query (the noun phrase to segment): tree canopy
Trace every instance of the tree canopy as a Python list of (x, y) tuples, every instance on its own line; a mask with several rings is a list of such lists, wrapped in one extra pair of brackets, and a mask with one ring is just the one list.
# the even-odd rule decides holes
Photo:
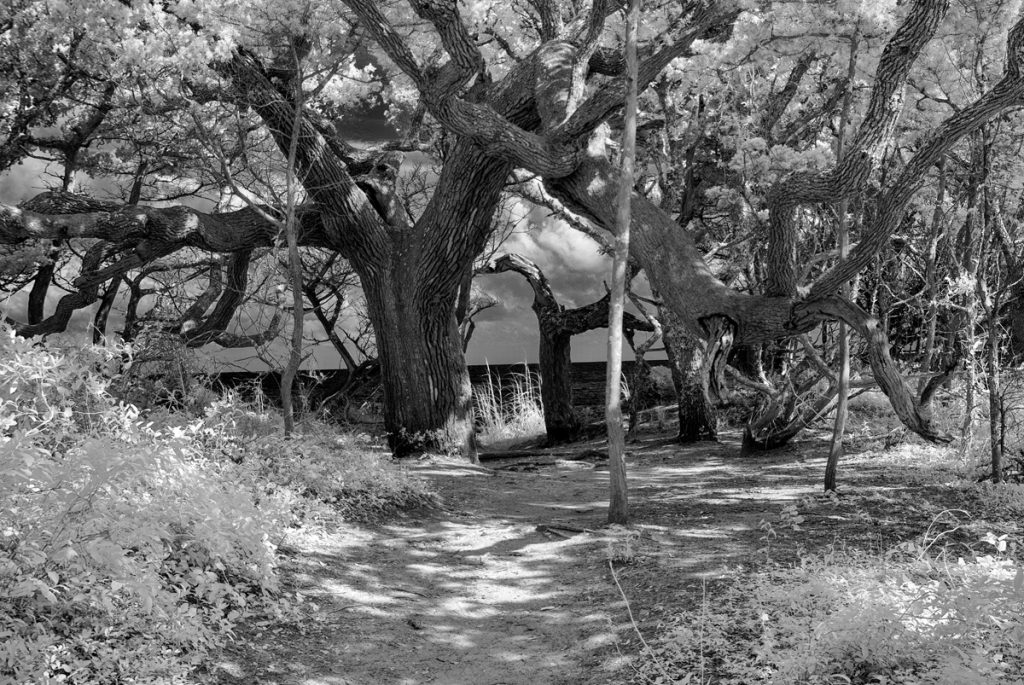
[[(0, 10), (0, 78), (8, 95), (0, 112), (0, 168), (30, 157), (47, 157), (64, 167), (61, 188), (20, 206), (0, 205), (0, 238), (12, 287), (49, 286), (61, 255), (77, 249), (76, 276), (54, 313), (33, 309), (17, 326), (26, 335), (60, 330), (72, 311), (102, 299), (101, 289), (185, 249), (224, 255), (243, 272), (253, 251), (277, 243), (284, 211), (284, 172), (290, 144), (302, 196), (297, 212), (299, 245), (327, 250), (347, 260), (362, 286), (379, 356), (390, 445), (400, 456), (428, 446), (474, 452), (458, 306), (491, 233), (503, 192), (524, 182), (590, 230), (615, 235), (617, 160), (625, 94), (622, 3), (551, 0), (505, 3), (420, 0), (380, 3), (357, 0), (179, 2), (19, 0)], [(1009, 145), (1024, 98), (1024, 25), (1015, 2), (776, 2), (695, 0), (677, 3), (643, 2), (640, 41), (640, 172), (632, 198), (631, 255), (681, 330), (719, 352), (708, 364), (721, 368), (734, 350), (794, 339), (830, 320), (843, 319), (867, 344), (866, 359), (904, 424), (929, 440), (945, 440), (928, 413), (929, 393), (910, 388), (891, 357), (889, 335), (874, 312), (840, 290), (866, 271), (933, 199), (944, 162), (969, 156), (979, 135)], [(439, 166), (428, 198), (412, 203), (401, 193), (402, 159), (426, 155)], [(396, 135), (387, 144), (360, 146), (353, 115), (370, 110), (386, 116)], [(227, 325), (237, 287), (195, 310), (196, 327), (208, 332)], [(857, 218), (849, 256), (836, 258), (834, 208), (844, 199)], [(68, 193), (83, 174), (102, 181), (108, 197)], [(1011, 177), (1011, 154), (992, 172)], [(847, 93), (852, 114), (840, 116)]]

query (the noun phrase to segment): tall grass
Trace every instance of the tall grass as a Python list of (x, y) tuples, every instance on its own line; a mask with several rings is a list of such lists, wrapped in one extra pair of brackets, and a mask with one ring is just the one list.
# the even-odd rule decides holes
[(539, 375), (531, 371), (524, 361), (522, 373), (516, 373), (505, 379), (492, 373), (488, 363), (486, 383), (474, 386), (474, 394), (478, 439), (483, 443), (493, 447), (545, 435), (545, 427)]

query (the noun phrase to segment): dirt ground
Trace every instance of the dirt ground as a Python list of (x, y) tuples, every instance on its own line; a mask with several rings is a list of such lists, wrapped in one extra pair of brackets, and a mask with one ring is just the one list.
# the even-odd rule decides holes
[[(762, 521), (777, 521), (784, 505), (819, 493), (827, 447), (822, 434), (765, 457), (740, 458), (737, 435), (719, 442), (680, 447), (658, 435), (627, 446), (631, 527), (604, 527), (609, 474), (599, 458), (574, 462), (538, 452), (539, 457), (485, 462), (482, 467), (435, 459), (410, 464), (413, 472), (433, 482), (445, 506), (374, 527), (348, 527), (297, 550), (286, 566), (286, 576), (305, 599), (308, 619), (299, 625), (246, 625), (216, 664), (212, 679), (220, 684), (255, 683), (286, 685), (537, 685), (629, 683), (642, 647), (638, 634), (654, 638), (658, 623), (680, 607), (700, 602), (710, 582), (744, 573), (764, 556)], [(774, 560), (795, 556), (798, 546), (825, 546), (838, 537), (870, 547), (919, 529), (906, 489), (927, 486), (889, 483), (884, 470), (862, 459), (839, 474), (846, 493), (871, 493), (874, 509), (866, 514), (863, 497), (851, 496), (805, 523), (798, 542), (781, 530), (772, 542)], [(579, 452), (600, 445), (577, 445)]]

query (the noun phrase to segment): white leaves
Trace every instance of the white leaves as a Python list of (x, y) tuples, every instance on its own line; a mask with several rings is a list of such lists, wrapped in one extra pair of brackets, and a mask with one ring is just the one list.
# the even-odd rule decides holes
[(344, 66), (321, 88), (319, 95), (323, 100), (341, 108), (353, 105), (360, 101), (368, 99), (375, 93), (379, 91), (379, 84), (376, 77), (378, 70), (372, 63), (367, 63), (361, 67), (356, 66), (354, 55), (345, 60)]
[(1008, 534), (1003, 534), (997, 537), (994, 532), (989, 531), (982, 539), (982, 541), (994, 547), (998, 553), (1002, 553), (1007, 550), (1008, 538)]
[(972, 294), (976, 291), (978, 283), (977, 277), (966, 271), (961, 271), (958, 275), (947, 277), (946, 281), (948, 286), (949, 294), (952, 295), (963, 296)]

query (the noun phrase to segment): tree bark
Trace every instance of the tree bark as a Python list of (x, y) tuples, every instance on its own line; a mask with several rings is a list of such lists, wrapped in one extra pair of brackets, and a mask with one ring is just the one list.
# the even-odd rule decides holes
[[(841, 321), (838, 328), (839, 347), (838, 351), (839, 365), (836, 413), (829, 453), (826, 464), (824, 486), (825, 492), (835, 492), (837, 485), (837, 472), (839, 461), (843, 454), (843, 445), (848, 409), (851, 364), (850, 355), (850, 337), (847, 324)], [(859, 27), (855, 31), (850, 42), (847, 76), (847, 85), (840, 117), (836, 154), (837, 160), (842, 160), (845, 154), (846, 134), (852, 103), (852, 83), (855, 76), (859, 43)], [(849, 200), (845, 198), (840, 201), (837, 212), (838, 216), (837, 237), (839, 260), (846, 260), (849, 255), (849, 226), (847, 222), (847, 214), (849, 207)], [(842, 285), (841, 291), (845, 297), (852, 298), (853, 294), (850, 283)]]
[(714, 441), (718, 439), (718, 420), (717, 409), (708, 396), (706, 383), (703, 382), (701, 369), (703, 356), (701, 344), (695, 339), (685, 336), (672, 322), (671, 314), (662, 313), (663, 336), (671, 373), (677, 394), (677, 403), (679, 423), (678, 440), (681, 444), (703, 441)]
[(121, 279), (118, 277), (111, 280), (103, 294), (93, 320), (92, 331), (93, 344), (99, 345), (104, 343), (108, 318), (119, 290)]
[[(33, 280), (33, 284), (28, 296), (27, 319), (29, 324), (36, 325), (42, 322), (45, 317), (45, 304), (49, 288), (52, 283), (56, 267), (55, 262), (51, 262), (40, 266)], [(58, 258), (56, 250), (51, 253), (51, 258), (55, 260)]]
[[(410, 282), (410, 271), (399, 263), (387, 271), (362, 274), (361, 280), (366, 297), (369, 316), (375, 331), (384, 400), (384, 422), (389, 446), (396, 457), (404, 457), (428, 451), (460, 454), (474, 462), (477, 458), (471, 410), (471, 388), (454, 311), (454, 298), (430, 298)], [(420, 287), (430, 287), (429, 279)]]
[(837, 385), (832, 385), (812, 403), (797, 410), (794, 405), (796, 397), (785, 403), (773, 403), (769, 405), (768, 411), (750, 421), (745, 428), (741, 448), (741, 454), (748, 455), (774, 450), (784, 446), (815, 420), (828, 413), (836, 400), (837, 392)]
[(998, 311), (999, 303), (998, 295), (990, 311), (987, 351), (987, 368), (988, 382), (991, 471), (992, 483), (1001, 483), (1003, 466), (1002, 430), (1003, 420), (1002, 416), (1003, 410), (1001, 398), (1000, 339), (998, 318), (993, 314)]
[(288, 360), (281, 374), (281, 396), (284, 436), (289, 438), (294, 431), (296, 413), (293, 386), (301, 365), (304, 322), (303, 287), (303, 272), (298, 243), (299, 230), (296, 220), (298, 182), (296, 164), (303, 113), (302, 62), (298, 51), (293, 50), (295, 62), (294, 94), (295, 110), (290, 139), (288, 143), (286, 162), (286, 203), (283, 227), (287, 251), (287, 273), (292, 299), (292, 333), (289, 348)]
[(545, 427), (548, 445), (556, 445), (574, 441), (579, 437), (581, 424), (574, 410), (572, 387), (571, 348), (571, 334), (542, 323), (540, 330), (539, 364), (541, 379), (541, 395), (544, 412)]
[(945, 161), (938, 162), (938, 175), (935, 205), (932, 213), (928, 244), (925, 257), (926, 261), (924, 279), (928, 294), (928, 300), (926, 314), (926, 334), (922, 365), (920, 366), (925, 373), (931, 372), (935, 357), (936, 338), (939, 308), (938, 303), (939, 280), (938, 275), (938, 255), (939, 245), (944, 234), (945, 214), (944, 209), (947, 175)]
[(624, 453), (625, 438), (621, 405), (622, 326), (627, 284), (627, 266), (629, 255), (631, 211), (630, 202), (633, 191), (637, 116), (637, 41), (639, 0), (629, 0), (626, 22), (625, 50), (626, 58), (626, 99), (621, 161), (621, 175), (617, 189), (616, 238), (612, 272), (612, 284), (609, 303), (608, 346), (606, 389), (606, 419), (608, 431), (609, 475), (610, 496), (607, 522), (611, 524), (628, 524), (628, 494)]
[(679, 400), (680, 423), (679, 442), (684, 443), (718, 440), (718, 410), (709, 397), (707, 378), (703, 368), (702, 354), (698, 345), (694, 342), (690, 354), (690, 371), (683, 385)]

